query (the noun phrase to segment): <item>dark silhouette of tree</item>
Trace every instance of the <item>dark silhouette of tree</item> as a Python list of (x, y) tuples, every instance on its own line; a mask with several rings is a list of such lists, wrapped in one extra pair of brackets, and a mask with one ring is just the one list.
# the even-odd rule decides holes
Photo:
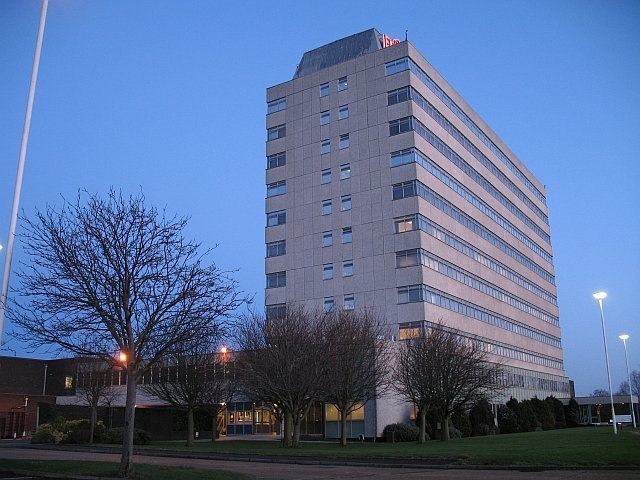
[(446, 328), (441, 322), (431, 326), (423, 335), (406, 341), (401, 347), (397, 362), (396, 379), (396, 390), (406, 399), (414, 403), (419, 413), (420, 429), (419, 442), (424, 443), (426, 439), (425, 433), (426, 415), (430, 410), (439, 418), (442, 426), (442, 441), (449, 441), (449, 418), (454, 412), (461, 411), (485, 397), (490, 397), (502, 389), (498, 382), (502, 369), (498, 363), (490, 363), (480, 343), (462, 336), (459, 332)]
[[(635, 370), (630, 373), (631, 385), (631, 390), (634, 395), (640, 395), (640, 371)], [(630, 395), (629, 381), (622, 381), (616, 394), (617, 395)]]
[(565, 415), (566, 423), (568, 427), (577, 427), (580, 423), (580, 408), (578, 402), (574, 398), (570, 398), (568, 404), (565, 408)]
[(23, 246), (28, 259), (18, 274), (21, 283), (16, 296), (22, 303), (10, 305), (10, 318), (18, 329), (14, 335), (33, 346), (54, 345), (83, 356), (91, 356), (110, 361), (120, 352), (124, 354), (122, 364), (127, 376), (124, 440), (119, 474), (124, 477), (132, 474), (134, 411), (138, 381), (144, 370), (162, 359), (175, 345), (214, 329), (224, 329), (227, 323), (226, 316), (243, 302), (234, 280), (207, 260), (208, 251), (200, 254), (200, 244), (182, 237), (188, 219), (168, 216), (154, 208), (146, 207), (143, 194), (127, 197), (111, 189), (106, 198), (80, 192), (74, 202), (65, 201), (59, 209), (49, 206), (44, 211), (36, 211), (34, 219), (24, 218)]
[(216, 433), (216, 416), (226, 403), (230, 402), (235, 391), (235, 376), (230, 372), (227, 376), (227, 353), (217, 353), (220, 346), (220, 339), (215, 333), (211, 335), (204, 335), (198, 338), (193, 338), (183, 342), (167, 353), (161, 362), (172, 370), (170, 375), (159, 378), (154, 382), (147, 384), (142, 387), (145, 392), (156, 397), (178, 409), (187, 412), (187, 446), (192, 446), (194, 442), (194, 413), (198, 410), (205, 410), (212, 414), (213, 418), (212, 432), (214, 440)]
[(601, 396), (610, 396), (610, 394), (608, 390), (604, 389), (595, 389), (591, 394), (590, 396), (594, 397)]
[(367, 401), (377, 398), (386, 391), (389, 380), (390, 366), (390, 355), (389, 344), (384, 338), (384, 327), (378, 318), (371, 311), (339, 310), (330, 313), (327, 318), (324, 335), (326, 350), (325, 359), (330, 373), (325, 384), (323, 397), (326, 402), (335, 406), (340, 414), (341, 426), (341, 446), (347, 446), (347, 416), (363, 407)]
[(279, 315), (270, 318), (254, 313), (249, 316), (240, 328), (236, 338), (239, 348), (236, 357), (236, 366), (240, 380), (240, 389), (251, 398), (273, 404), (284, 422), (284, 447), (299, 447), (300, 425), (314, 401), (321, 399), (328, 366), (326, 359), (323, 335), (325, 331), (326, 315), (319, 311), (312, 311), (298, 305), (288, 305)]

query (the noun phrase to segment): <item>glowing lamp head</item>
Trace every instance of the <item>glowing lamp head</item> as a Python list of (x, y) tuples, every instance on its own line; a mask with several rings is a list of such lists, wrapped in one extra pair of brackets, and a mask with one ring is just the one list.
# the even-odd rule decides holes
[(600, 301), (606, 298), (608, 293), (601, 291), (593, 294), (593, 296), (596, 300)]
[(221, 353), (226, 354), (228, 350), (226, 346), (222, 346), (221, 349)]
[(625, 334), (623, 334), (619, 336), (620, 339), (624, 341), (626, 341), (629, 337), (629, 335)]
[(127, 354), (124, 352), (120, 352), (119, 357), (119, 361), (122, 363), (126, 363), (127, 359)]

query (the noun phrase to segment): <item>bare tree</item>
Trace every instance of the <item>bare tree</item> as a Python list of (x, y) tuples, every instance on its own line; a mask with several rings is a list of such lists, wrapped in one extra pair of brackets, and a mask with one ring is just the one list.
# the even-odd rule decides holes
[(486, 353), (479, 342), (462, 336), (459, 332), (446, 328), (441, 322), (432, 326), (420, 336), (408, 340), (401, 346), (397, 364), (397, 390), (406, 399), (414, 403), (418, 409), (420, 421), (420, 431), (419, 442), (424, 444), (426, 414), (432, 411), (441, 421), (443, 442), (449, 439), (448, 420), (453, 413), (461, 411), (483, 398), (496, 393), (502, 388), (499, 384), (501, 365), (488, 362)]
[(89, 442), (91, 445), (94, 441), (97, 418), (98, 408), (100, 404), (110, 405), (117, 396), (117, 393), (111, 384), (112, 365), (107, 364), (102, 360), (94, 358), (78, 358), (77, 369), (78, 383), (77, 394), (90, 408), (90, 425)]
[[(635, 395), (640, 395), (640, 371), (635, 370), (630, 373), (631, 387), (631, 392)], [(616, 395), (629, 395), (630, 391), (629, 382), (625, 380), (620, 385)]]
[(218, 415), (224, 411), (226, 407), (232, 400), (237, 390), (238, 379), (235, 366), (234, 354), (227, 349), (227, 347), (222, 347), (220, 351), (213, 356), (213, 362), (207, 367), (208, 371), (205, 379), (205, 383), (203, 391), (202, 408), (210, 414), (212, 418), (212, 441), (215, 441), (218, 435), (217, 422)]
[(337, 310), (331, 313), (325, 326), (326, 358), (328, 369), (328, 376), (324, 391), (324, 399), (339, 411), (341, 422), (341, 446), (347, 446), (347, 417), (353, 412), (363, 407), (366, 402), (379, 397), (387, 388), (390, 367), (389, 358), (389, 344), (384, 338), (383, 326), (377, 317), (371, 311)]
[[(167, 216), (154, 208), (146, 207), (142, 193), (127, 198), (112, 189), (106, 198), (80, 192), (74, 202), (64, 201), (60, 210), (49, 206), (43, 211), (37, 211), (33, 220), (25, 219), (22, 241), (28, 260), (18, 275), (22, 283), (16, 294), (23, 303), (11, 305), (10, 318), (18, 329), (14, 335), (35, 347), (52, 344), (80, 355), (93, 356), (109, 361), (119, 351), (125, 355), (124, 367), (127, 377), (124, 440), (119, 474), (124, 477), (132, 474), (134, 411), (137, 383), (144, 369), (155, 364), (175, 345), (214, 328), (225, 329), (225, 317), (243, 302), (235, 282), (206, 259), (207, 252), (199, 254), (200, 244), (182, 237), (188, 219)], [(87, 349), (89, 343), (96, 347)]]
[(253, 398), (274, 404), (284, 417), (284, 445), (297, 447), (299, 443), (301, 422), (308, 412), (313, 402), (321, 398), (327, 368), (324, 356), (323, 339), (325, 316), (322, 312), (310, 311), (301, 306), (287, 306), (282, 315), (267, 319), (263, 315), (252, 314), (241, 327), (237, 338), (240, 348), (236, 358), (236, 365), (241, 379), (240, 384), (243, 392)]
[(227, 364), (222, 361), (216, 351), (221, 342), (214, 332), (212, 335), (193, 338), (174, 346), (170, 352), (163, 359), (164, 365), (175, 365), (175, 373), (168, 378), (159, 378), (158, 381), (147, 384), (142, 387), (144, 391), (177, 408), (185, 411), (187, 415), (187, 446), (192, 446), (194, 442), (194, 413), (198, 410), (206, 410), (214, 413), (213, 434), (215, 439), (215, 416), (220, 410), (222, 404), (230, 401), (234, 391), (234, 377), (226, 374)]

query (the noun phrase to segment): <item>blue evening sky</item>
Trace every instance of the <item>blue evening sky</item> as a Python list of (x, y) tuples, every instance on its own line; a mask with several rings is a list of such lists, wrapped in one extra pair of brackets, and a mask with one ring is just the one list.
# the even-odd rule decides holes
[[(265, 120), (265, 87), (290, 80), (303, 52), (372, 27), (402, 40), (406, 29), (412, 42), (547, 187), (554, 251), (566, 372), (582, 395), (607, 385), (599, 312), (592, 292), (606, 289), (605, 315), (614, 389), (626, 378), (621, 333), (627, 332), (631, 369), (640, 369), (640, 212), (640, 2), (634, 0), (356, 1), (288, 1), (50, 0), (21, 204), (27, 214), (49, 203), (60, 203), (60, 195), (72, 198), (80, 187), (103, 194), (111, 185), (132, 193), (142, 188), (150, 203), (191, 217), (188, 233), (208, 246), (218, 244), (214, 259), (223, 269), (239, 269), (235, 276), (244, 291), (254, 294), (258, 306), (263, 303)], [(0, 242), (6, 243), (16, 167), (41, 3), (37, 0), (1, 0), (0, 5)], [(22, 356), (29, 353), (13, 340), (8, 344)], [(17, 249), (13, 269), (22, 255)]]

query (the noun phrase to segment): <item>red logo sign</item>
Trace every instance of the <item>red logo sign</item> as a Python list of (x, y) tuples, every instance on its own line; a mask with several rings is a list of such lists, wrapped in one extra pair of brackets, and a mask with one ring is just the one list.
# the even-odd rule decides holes
[(392, 39), (388, 36), (384, 33), (382, 37), (383, 43), (383, 49), (392, 45), (399, 44), (400, 40), (396, 38), (397, 39)]

